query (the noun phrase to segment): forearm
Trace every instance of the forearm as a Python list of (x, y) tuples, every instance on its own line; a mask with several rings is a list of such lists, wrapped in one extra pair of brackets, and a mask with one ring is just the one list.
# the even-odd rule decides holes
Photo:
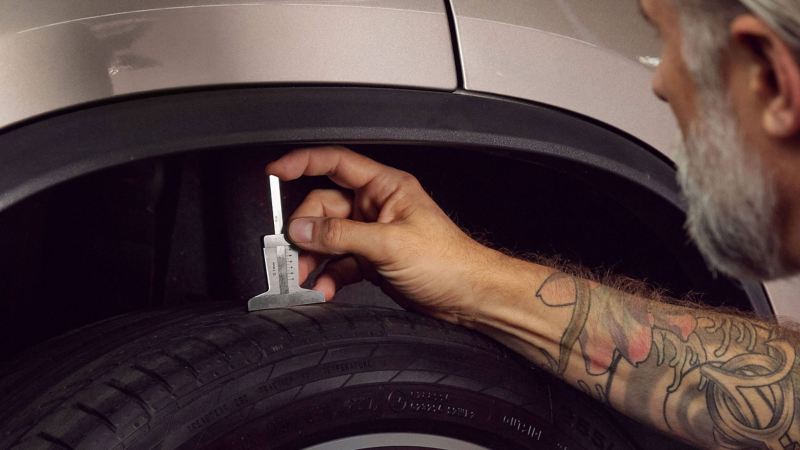
[(750, 319), (646, 299), (533, 264), (507, 258), (492, 287), (483, 291), (471, 326), (495, 338), (598, 399), (607, 403), (629, 416), (650, 424), (699, 446), (739, 448), (783, 448), (787, 442), (800, 442), (800, 373), (792, 340), (777, 326)]

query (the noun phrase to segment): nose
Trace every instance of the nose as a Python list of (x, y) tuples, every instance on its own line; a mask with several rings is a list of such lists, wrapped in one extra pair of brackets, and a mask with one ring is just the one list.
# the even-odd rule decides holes
[(658, 91), (654, 89), (654, 93), (656, 97), (660, 100), (665, 103), (669, 103), (669, 102), (666, 96), (665, 96)]
[(664, 102), (669, 102), (665, 93), (665, 87), (662, 74), (661, 73), (660, 66), (654, 73), (652, 79), (652, 83), (651, 87), (653, 92), (657, 98)]

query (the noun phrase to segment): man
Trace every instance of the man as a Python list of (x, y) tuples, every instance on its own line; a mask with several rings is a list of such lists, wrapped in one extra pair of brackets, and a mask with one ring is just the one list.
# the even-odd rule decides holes
[[(411, 175), (385, 166), (339, 147), (297, 150), (269, 165), (266, 171), (288, 181), (304, 175), (326, 175), (355, 195), (337, 191), (314, 191), (294, 214), (288, 230), (292, 240), (305, 251), (300, 265), (304, 276), (320, 264), (322, 255), (339, 255), (320, 276), (315, 287), (331, 299), (336, 290), (365, 276), (377, 282), (395, 298), (417, 310), (480, 331), (500, 341), (593, 396), (626, 414), (697, 446), (713, 448), (800, 448), (800, 356), (797, 335), (786, 329), (748, 317), (653, 298), (501, 254), (474, 241), (451, 222)], [(641, 0), (642, 13), (659, 30), (664, 42), (662, 62), (654, 78), (654, 92), (672, 106), (685, 138), (679, 162), (680, 180), (689, 202), (688, 230), (713, 267), (737, 277), (771, 279), (800, 271), (800, 1), (791, 0)]]

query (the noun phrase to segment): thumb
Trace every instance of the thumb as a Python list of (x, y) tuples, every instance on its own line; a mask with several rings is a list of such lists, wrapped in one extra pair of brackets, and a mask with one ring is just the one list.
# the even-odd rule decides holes
[(289, 240), (301, 249), (323, 254), (334, 255), (352, 254), (361, 256), (374, 263), (386, 255), (383, 249), (387, 241), (386, 224), (376, 223), (368, 223), (333, 217), (306, 217), (296, 219), (290, 222), (288, 229)]

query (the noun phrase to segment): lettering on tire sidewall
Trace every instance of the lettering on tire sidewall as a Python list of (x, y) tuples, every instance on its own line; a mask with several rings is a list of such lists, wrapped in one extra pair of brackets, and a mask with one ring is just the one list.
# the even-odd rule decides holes
[(389, 390), (385, 398), (387, 405), (393, 412), (402, 414), (415, 413), (440, 415), (450, 418), (472, 422), (483, 422), (491, 429), (500, 431), (505, 435), (514, 439), (534, 443), (542, 442), (547, 436), (544, 426), (538, 420), (532, 420), (530, 416), (522, 411), (516, 411), (511, 408), (492, 410), (483, 410), (479, 407), (464, 399), (458, 398), (457, 394), (421, 388), (417, 389), (400, 389), (394, 388)]
[(423, 412), (441, 414), (451, 417), (455, 417), (463, 419), (472, 420), (477, 416), (476, 410), (472, 408), (464, 406), (458, 406), (449, 404), (451, 400), (449, 393), (444, 393), (427, 390), (391, 390), (386, 397), (387, 403), (392, 411), (397, 412)]

